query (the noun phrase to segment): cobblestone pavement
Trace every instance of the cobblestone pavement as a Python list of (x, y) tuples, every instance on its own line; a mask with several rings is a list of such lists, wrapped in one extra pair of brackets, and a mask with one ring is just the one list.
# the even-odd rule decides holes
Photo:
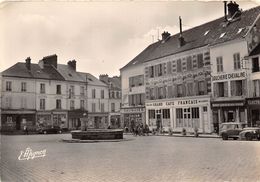
[[(149, 136), (135, 137), (128, 135), (124, 137), (132, 140), (120, 142), (90, 143), (66, 143), (59, 141), (62, 139), (70, 139), (70, 134), (57, 135), (1, 136), (1, 171), (2, 181), (20, 182), (23, 181), (60, 181), (109, 182), (168, 182), (181, 181), (185, 182), (194, 181), (214, 181), (239, 182), (241, 181), (260, 182), (260, 141), (223, 141), (217, 138), (204, 138)], [(18, 161), (18, 157), (21, 150), (25, 151), (26, 147), (30, 147), (34, 151), (46, 149), (48, 154), (43, 158), (38, 158), (31, 160)]]

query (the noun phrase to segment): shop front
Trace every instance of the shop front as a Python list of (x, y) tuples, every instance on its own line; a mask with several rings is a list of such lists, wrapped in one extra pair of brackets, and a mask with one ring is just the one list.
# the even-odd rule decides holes
[(128, 131), (132, 132), (135, 127), (142, 123), (143, 124), (145, 124), (145, 107), (143, 106), (139, 106), (141, 107), (127, 108), (121, 108), (121, 115), (123, 122), (124, 128), (128, 129)]
[(248, 116), (248, 126), (256, 126), (260, 127), (260, 97), (257, 97), (253, 98), (248, 98), (247, 100)]
[(70, 130), (74, 130), (77, 129), (75, 130), (81, 129), (82, 125), (83, 126), (85, 125), (82, 123), (84, 119), (83, 118), (87, 117), (88, 113), (86, 110), (82, 110), (78, 109), (76, 110), (72, 110), (68, 111), (68, 115), (69, 127)]
[(1, 118), (2, 122), (2, 131), (8, 131), (23, 130), (25, 126), (26, 126), (28, 130), (35, 130), (36, 126), (35, 111), (23, 110), (16, 111), (14, 110), (2, 110)]
[(162, 129), (161, 130), (166, 132), (170, 128), (175, 132), (181, 132), (184, 128), (188, 132), (193, 132), (196, 127), (199, 132), (206, 133), (211, 133), (213, 130), (213, 126), (211, 121), (210, 102), (210, 97), (199, 98), (185, 99), (179, 99), (159, 101), (150, 101), (146, 102), (146, 106), (147, 120), (146, 122), (150, 128)]
[(39, 126), (59, 126), (64, 129), (68, 128), (67, 123), (67, 112), (65, 111), (38, 111), (37, 114), (37, 121), (36, 125)]
[(108, 122), (108, 113), (106, 112), (98, 113), (97, 111), (96, 113), (92, 112), (88, 114), (87, 121), (87, 127), (90, 128), (100, 129), (104, 129), (108, 128), (109, 123)]
[(221, 123), (228, 122), (242, 122), (246, 123), (247, 121), (247, 110), (245, 104), (245, 100), (236, 100), (232, 101), (228, 100), (230, 101), (212, 101), (212, 105), (213, 119), (214, 126), (217, 131), (219, 130), (219, 126)]
[(110, 113), (109, 116), (109, 124), (111, 128), (121, 128), (122, 126), (120, 113)]

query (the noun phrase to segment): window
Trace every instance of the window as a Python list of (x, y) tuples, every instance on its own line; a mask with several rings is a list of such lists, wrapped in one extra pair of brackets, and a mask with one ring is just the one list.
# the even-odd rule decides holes
[(149, 119), (155, 119), (155, 110), (148, 110), (148, 115)]
[(187, 64), (187, 71), (191, 71), (192, 69), (192, 58), (193, 57), (189, 56), (186, 58)]
[(239, 53), (235, 53), (236, 54), (233, 54), (234, 68), (236, 70), (237, 70), (241, 69), (240, 60), (240, 54)]
[(171, 62), (167, 62), (167, 74), (171, 74), (172, 72), (172, 66)]
[(92, 98), (96, 98), (96, 94), (95, 89), (92, 89)]
[(111, 103), (111, 112), (115, 112), (115, 103)]
[(162, 64), (158, 64), (160, 65), (157, 65), (158, 69), (158, 76), (162, 76), (163, 73), (162, 68)]
[(75, 108), (75, 104), (74, 100), (70, 100), (70, 110), (74, 110)]
[(27, 107), (27, 101), (25, 97), (21, 97), (21, 108), (24, 109)]
[(105, 112), (104, 107), (104, 103), (101, 103), (101, 112)]
[(101, 99), (104, 99), (104, 90), (101, 90)]
[(150, 66), (149, 69), (149, 74), (150, 78), (153, 78), (154, 76), (154, 66)]
[(120, 98), (120, 93), (118, 92), (116, 92), (117, 98)]
[(199, 108), (197, 107), (195, 108), (191, 108), (192, 114), (192, 118), (193, 118), (196, 119), (194, 118), (198, 119), (199, 117)]
[(234, 96), (242, 96), (243, 94), (242, 90), (243, 88), (242, 80), (237, 80), (235, 81), (231, 81), (231, 95)]
[(94, 103), (92, 103), (92, 112), (96, 112), (96, 104)]
[(181, 108), (177, 108), (176, 111), (176, 117), (177, 121), (176, 126), (178, 127), (182, 127), (183, 125), (183, 109)]
[(86, 95), (84, 93), (84, 86), (81, 86), (80, 89), (80, 95), (82, 96)]
[(213, 84), (214, 92), (214, 97), (228, 97), (228, 82), (217, 82), (219, 83), (215, 83)]
[(6, 84), (6, 91), (12, 91), (12, 82), (11, 81), (7, 81)]
[(260, 80), (253, 80), (253, 97), (259, 97), (260, 95)]
[(197, 62), (198, 68), (202, 68), (204, 66), (203, 61), (203, 54), (198, 54), (197, 57)]
[(56, 85), (56, 94), (60, 95), (61, 93), (61, 85)]
[(203, 112), (207, 112), (207, 107), (203, 107)]
[(204, 95), (205, 87), (204, 81), (199, 81), (198, 83), (198, 87), (199, 95)]
[(155, 98), (155, 89), (154, 88), (150, 88), (150, 100), (156, 99)]
[(26, 82), (22, 82), (21, 85), (21, 92), (26, 92)]
[(164, 109), (162, 110), (163, 112), (163, 119), (170, 119), (170, 109)]
[(177, 72), (181, 72), (182, 70), (181, 59), (178, 59), (177, 62)]
[(45, 99), (40, 99), (40, 108), (41, 110), (45, 110)]
[(259, 58), (257, 57), (255, 58), (253, 58), (252, 61), (252, 72), (259, 72), (260, 70)]
[(136, 87), (144, 85), (144, 75), (137, 75), (139, 76), (129, 77), (129, 87), (131, 88), (132, 87)]
[(83, 110), (84, 110), (85, 106), (85, 104), (84, 100), (80, 100), (80, 109)]
[(56, 99), (56, 109), (61, 109), (61, 100), (60, 99)]
[(114, 91), (111, 91), (111, 98), (114, 98), (115, 96)]
[(217, 68), (217, 72), (223, 72), (223, 62), (222, 57), (218, 57), (216, 58)]
[(187, 96), (192, 96), (194, 94), (193, 87), (193, 83), (191, 82), (189, 83), (187, 83)]
[(5, 103), (7, 108), (11, 108), (12, 106), (12, 97), (6, 97), (5, 99)]
[(74, 86), (70, 86), (70, 92), (69, 90), (70, 94), (70, 98), (75, 95), (75, 91), (74, 93), (75, 89), (74, 91)]
[(183, 95), (183, 90), (182, 86), (183, 88), (182, 84), (178, 84), (180, 85), (177, 85), (177, 97), (182, 97)]
[(45, 84), (41, 83), (40, 86), (40, 93), (45, 93)]

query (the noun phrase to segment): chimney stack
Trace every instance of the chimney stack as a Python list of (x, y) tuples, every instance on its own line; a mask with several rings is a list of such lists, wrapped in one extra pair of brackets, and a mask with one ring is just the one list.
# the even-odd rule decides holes
[(76, 61), (74, 60), (70, 61), (67, 62), (68, 66), (69, 66), (74, 70), (76, 71)]
[(182, 20), (180, 16), (179, 17), (179, 21), (180, 31), (179, 44), (180, 47), (184, 45), (185, 45), (185, 41), (184, 38), (182, 34)]
[(39, 61), (39, 65), (42, 65), (42, 61), (43, 63), (43, 67), (50, 66), (52, 65), (53, 66), (57, 69), (57, 56), (55, 53), (54, 55), (50, 55), (50, 56), (43, 57), (43, 59)]
[(227, 1), (224, 1), (224, 16), (226, 22), (227, 20)]
[(27, 57), (25, 61), (26, 61), (26, 68), (29, 70), (31, 70), (31, 58), (29, 57)]
[(166, 41), (170, 36), (171, 34), (170, 33), (166, 31), (165, 33), (165, 30), (162, 34), (162, 41)]
[[(238, 4), (237, 5), (235, 1), (234, 4), (231, 0), (230, 3), (227, 4), (228, 8), (228, 14), (231, 19), (234, 15), (236, 16), (234, 17), (240, 16), (241, 12), (239, 9), (239, 5)], [(236, 13), (236, 15), (234, 14)]]
[(108, 82), (108, 75), (106, 74), (102, 74), (100, 75), (99, 76), (99, 80), (104, 82), (108, 84), (109, 80)]

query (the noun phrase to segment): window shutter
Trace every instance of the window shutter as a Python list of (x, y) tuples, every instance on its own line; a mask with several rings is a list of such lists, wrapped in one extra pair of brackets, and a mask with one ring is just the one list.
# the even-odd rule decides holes
[(182, 96), (185, 97), (186, 95), (186, 83), (183, 83), (182, 88)]
[(150, 99), (151, 98), (150, 95), (150, 88), (146, 87), (145, 91), (146, 91), (145, 95), (146, 93), (146, 99)]
[(171, 62), (167, 62), (167, 74), (171, 74), (172, 72), (172, 66)]
[(224, 97), (228, 97), (228, 82), (224, 82)]
[(215, 83), (213, 84), (213, 88), (214, 94), (213, 92), (214, 96), (214, 97), (218, 97), (219, 93), (218, 95), (218, 86), (217, 88), (218, 84), (219, 83)]
[(168, 91), (167, 89), (168, 97), (168, 98), (172, 98), (173, 94), (172, 91), (173, 93), (173, 87), (172, 86), (168, 86)]
[(160, 88), (156, 87), (155, 88), (155, 99), (158, 99), (158, 89)]
[(242, 81), (242, 94), (243, 96), (247, 96), (247, 80), (245, 79), (243, 80)]
[(163, 88), (163, 98), (166, 98), (167, 90), (165, 85)]
[(194, 82), (194, 95), (199, 95), (198, 85), (198, 81), (196, 79)]
[(149, 67), (145, 67), (145, 78), (149, 78)]
[(205, 80), (204, 83), (204, 95), (207, 95), (208, 94), (207, 90), (208, 92), (207, 85), (208, 81)]
[(172, 86), (173, 90), (172, 95), (173, 97), (177, 97), (177, 85), (175, 84)]
[(235, 96), (236, 92), (236, 82), (234, 81), (229, 82), (231, 83), (231, 88), (230, 86), (231, 92), (231, 96)]

